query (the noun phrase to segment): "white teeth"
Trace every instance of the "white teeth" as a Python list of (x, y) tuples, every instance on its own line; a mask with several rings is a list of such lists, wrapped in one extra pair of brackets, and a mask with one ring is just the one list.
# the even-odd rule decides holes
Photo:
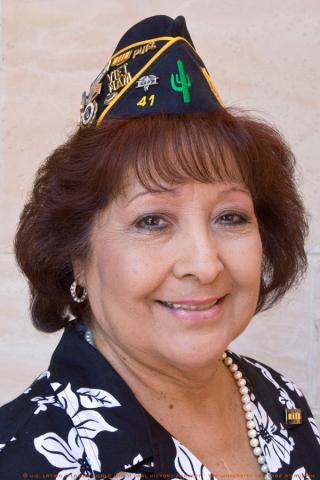
[(207, 310), (213, 307), (218, 301), (218, 300), (215, 301), (209, 304), (203, 305), (194, 305), (178, 304), (174, 304), (166, 302), (162, 302), (170, 308), (175, 309), (180, 309), (192, 311), (200, 311)]

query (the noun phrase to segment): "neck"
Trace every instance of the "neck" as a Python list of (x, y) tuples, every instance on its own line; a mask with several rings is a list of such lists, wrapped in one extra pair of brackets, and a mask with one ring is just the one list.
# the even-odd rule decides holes
[(131, 389), (138, 400), (145, 406), (150, 402), (159, 407), (161, 403), (171, 410), (176, 405), (187, 411), (199, 410), (199, 404), (204, 415), (207, 408), (212, 411), (212, 405), (216, 406), (219, 411), (223, 407), (226, 397), (235, 386), (232, 378), (222, 360), (222, 354), (214, 361), (210, 362), (210, 365), (195, 369), (189, 370), (178, 368), (173, 365), (163, 364), (145, 355), (131, 355), (112, 342), (108, 341), (100, 331), (93, 329), (92, 333), (95, 346), (121, 376)]

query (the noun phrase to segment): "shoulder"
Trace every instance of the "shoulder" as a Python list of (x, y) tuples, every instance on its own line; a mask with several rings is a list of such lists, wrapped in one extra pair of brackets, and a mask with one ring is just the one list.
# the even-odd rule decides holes
[(271, 473), (283, 474), (288, 472), (287, 467), (291, 468), (290, 472), (304, 474), (307, 479), (310, 475), (305, 472), (315, 472), (319, 466), (320, 444), (320, 435), (313, 414), (301, 388), (292, 380), (268, 364), (247, 356), (228, 351), (228, 355), (233, 359), (246, 383), (248, 389), (246, 394), (250, 396), (250, 405), (255, 423), (255, 428), (259, 435), (259, 444), (264, 454)]
[[(11, 476), (5, 478), (19, 478), (28, 467), (31, 471), (36, 467), (38, 472), (46, 472), (48, 468), (47, 462), (42, 453), (43, 440), (48, 436), (64, 433), (69, 427), (70, 420), (62, 406), (57, 400), (54, 390), (55, 384), (50, 382), (50, 372), (47, 370), (40, 374), (22, 394), (0, 408), (0, 474), (9, 471)], [(47, 408), (51, 404), (61, 408)]]
[(277, 390), (283, 389), (297, 398), (302, 398), (304, 397), (303, 393), (301, 389), (292, 379), (288, 379), (283, 373), (277, 370), (270, 365), (265, 363), (261, 361), (245, 355), (236, 354), (232, 354), (241, 362), (241, 365), (249, 375), (250, 379), (252, 376), (254, 380), (259, 381), (260, 385), (264, 385), (272, 390), (271, 387), (275, 388)]
[(279, 412), (279, 419), (285, 424), (285, 410), (301, 409), (302, 419), (303, 423), (309, 427), (316, 438), (319, 445), (320, 443), (320, 434), (315, 419), (308, 402), (301, 387), (290, 378), (270, 365), (245, 355), (242, 355), (231, 352), (233, 357), (245, 376), (253, 393), (251, 397), (258, 406), (259, 410), (263, 410), (263, 406), (276, 417)]
[(265, 402), (274, 402), (273, 405), (290, 409), (303, 408), (311, 416), (311, 411), (301, 387), (296, 384), (295, 381), (290, 378), (270, 365), (246, 355), (233, 354), (238, 360), (239, 366), (246, 378), (249, 386), (256, 396), (265, 399)]
[(15, 435), (33, 416), (37, 410), (37, 398), (44, 398), (48, 396), (53, 389), (48, 381), (50, 374), (46, 369), (32, 382), (30, 386), (25, 389), (19, 396), (0, 407), (0, 439), (1, 451), (4, 447)]

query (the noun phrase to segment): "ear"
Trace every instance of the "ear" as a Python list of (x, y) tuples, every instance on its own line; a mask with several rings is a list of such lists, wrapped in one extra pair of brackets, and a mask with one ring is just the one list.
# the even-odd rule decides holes
[(79, 259), (76, 259), (72, 261), (72, 262), (74, 277), (74, 278), (77, 282), (79, 286), (85, 287), (86, 285), (85, 270), (85, 266), (83, 261)]

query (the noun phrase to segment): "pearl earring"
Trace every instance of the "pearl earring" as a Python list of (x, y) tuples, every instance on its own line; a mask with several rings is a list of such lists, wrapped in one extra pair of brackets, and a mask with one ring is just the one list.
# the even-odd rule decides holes
[(85, 301), (87, 297), (88, 293), (86, 288), (84, 287), (80, 287), (84, 290), (83, 291), (81, 296), (78, 296), (77, 291), (77, 287), (78, 285), (76, 280), (74, 280), (71, 285), (70, 288), (70, 292), (73, 299), (75, 303), (81, 303)]

